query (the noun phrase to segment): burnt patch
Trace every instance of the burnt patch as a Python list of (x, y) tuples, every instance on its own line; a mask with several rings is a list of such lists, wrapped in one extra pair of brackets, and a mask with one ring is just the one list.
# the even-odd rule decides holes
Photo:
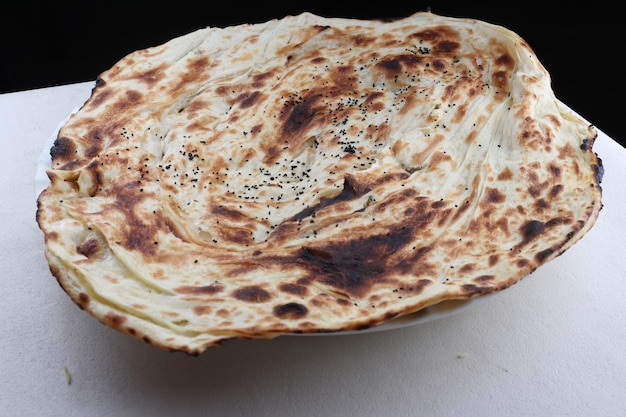
[(283, 122), (281, 136), (285, 138), (308, 136), (303, 134), (312, 126), (317, 114), (324, 110), (325, 106), (317, 104), (323, 96), (315, 94), (299, 100), (289, 100), (285, 102), (283, 110), (279, 116)]
[(486, 190), (485, 197), (485, 201), (489, 203), (501, 203), (505, 201), (506, 197), (505, 195), (501, 193), (498, 189), (494, 188), (487, 188)]
[(53, 144), (50, 150), (50, 155), (52, 160), (59, 159), (63, 161), (66, 161), (72, 157), (73, 157), (77, 150), (75, 145), (73, 141), (66, 137), (61, 136), (56, 139)]
[(445, 40), (441, 40), (443, 41), (438, 42), (433, 49), (433, 52), (440, 53), (452, 53), (456, 51), (460, 48), (460, 43), (455, 41)]
[(384, 93), (378, 91), (374, 91), (369, 93), (363, 104), (366, 109), (373, 112), (381, 111), (385, 108), (384, 99)]
[(190, 85), (194, 85), (207, 77), (210, 72), (206, 70), (210, 63), (208, 57), (203, 57), (201, 56), (187, 61), (187, 72), (183, 73), (178, 79), (178, 83), (172, 86), (171, 90), (173, 94), (186, 89)]
[(97, 156), (102, 149), (102, 145), (100, 137), (96, 137), (90, 142), (90, 146), (85, 149), (85, 156), (88, 158), (92, 158)]
[(325, 89), (331, 96), (340, 97), (343, 95), (354, 92), (355, 88), (358, 88), (358, 78), (355, 73), (352, 65), (339, 65), (333, 67), (329, 73), (329, 76), (332, 81), (333, 86), (329, 89)]
[(549, 194), (552, 199), (557, 198), (559, 194), (563, 191), (564, 187), (562, 184), (558, 184), (554, 186), (553, 186)]
[(509, 169), (511, 168), (506, 167), (505, 169), (498, 174), (497, 179), (499, 181), (508, 181), (512, 179), (513, 179), (513, 172)]
[(533, 221), (529, 221), (522, 226), (521, 231), (523, 238), (523, 243), (527, 243), (535, 239), (539, 236), (542, 235), (545, 229), (544, 223), (540, 221), (536, 220), (531, 220)]
[(263, 100), (263, 95), (258, 90), (253, 92), (246, 92), (237, 97), (235, 101), (240, 103), (240, 108), (249, 108), (254, 106)]
[(549, 248), (539, 252), (535, 255), (535, 259), (540, 263), (542, 263), (546, 261), (549, 257), (555, 253), (555, 249)]
[(298, 284), (289, 283), (285, 283), (280, 285), (279, 289), (284, 292), (286, 293), (295, 295), (300, 296), (304, 296), (308, 294), (308, 289), (306, 286)]
[(77, 252), (82, 255), (88, 258), (93, 258), (100, 254), (102, 250), (100, 243), (97, 238), (89, 238), (76, 248)]
[(109, 326), (113, 328), (119, 328), (127, 319), (128, 318), (124, 316), (113, 312), (109, 312), (105, 314), (104, 319), (105, 323)]
[(331, 28), (331, 26), (327, 25), (320, 25), (316, 24), (316, 25), (311, 26), (319, 33), (323, 32)]
[(98, 86), (97, 91), (94, 87), (92, 98), (88, 101), (87, 106), (91, 108), (98, 108), (102, 106), (102, 103), (106, 102), (109, 97), (112, 93), (112, 90), (104, 86), (107, 84), (103, 82), (103, 83)]
[(473, 281), (477, 284), (483, 284), (494, 281), (496, 277), (493, 275), (482, 275), (473, 279)]
[(535, 207), (538, 212), (541, 212), (549, 208), (550, 208), (550, 203), (548, 203), (545, 199), (541, 198), (535, 202)]
[(218, 240), (222, 240), (235, 243), (242, 246), (246, 246), (254, 243), (254, 239), (250, 236), (250, 231), (242, 228), (231, 227), (229, 228), (224, 228), (220, 229), (219, 234)]
[(499, 89), (504, 90), (506, 90), (508, 86), (509, 74), (505, 71), (497, 71), (493, 73), (492, 77), (492, 81), (493, 85)]
[(580, 146), (580, 149), (584, 151), (587, 151), (591, 149), (593, 145), (593, 140), (591, 139), (583, 139), (583, 140)]
[(432, 67), (437, 70), (440, 71), (445, 71), (447, 66), (445, 62), (441, 60), (434, 60), (432, 63)]
[[(513, 253), (520, 250), (529, 243), (537, 239), (545, 233), (547, 229), (563, 225), (571, 224), (572, 220), (566, 217), (555, 217), (544, 223), (537, 220), (532, 220), (524, 224), (520, 229), (523, 239), (520, 243), (515, 246), (516, 251), (512, 252)], [(537, 260), (543, 261), (554, 252), (554, 248), (550, 248), (543, 251), (543, 254), (539, 254), (534, 258)], [(572, 238), (568, 235), (565, 241), (567, 241)], [(525, 265), (518, 262), (518, 266), (521, 267)]]
[(369, 187), (359, 182), (357, 179), (350, 175), (346, 175), (342, 189), (340, 193), (332, 197), (324, 197), (320, 198), (320, 203), (312, 207), (308, 208), (293, 216), (289, 221), (297, 221), (309, 217), (319, 210), (330, 205), (352, 200), (365, 194), (371, 190)]
[(393, 255), (413, 240), (414, 229), (410, 227), (397, 226), (391, 233), (378, 234), (320, 246), (304, 246), (295, 255), (295, 261), (310, 272), (312, 277), (318, 281), (331, 286), (343, 293), (360, 297), (367, 293), (372, 287), (380, 283), (390, 282), (393, 276), (410, 272), (417, 273), (432, 273), (432, 266), (423, 261), (424, 256), (433, 248), (425, 247), (414, 250), (411, 255), (393, 261)]
[(392, 78), (398, 75), (402, 72), (404, 68), (415, 68), (423, 62), (423, 58), (419, 56), (411, 54), (407, 54), (405, 55), (399, 55), (381, 60), (380, 62), (376, 64), (376, 67), (384, 73), (388, 78)]
[(297, 261), (318, 276), (319, 281), (341, 290), (346, 293), (364, 294), (375, 282), (385, 280), (385, 264), (384, 259), (381, 255), (382, 250), (375, 250), (374, 248), (383, 249), (383, 244), (375, 236), (366, 239), (350, 241), (342, 245), (337, 244), (332, 247), (303, 247), (296, 256)]
[(592, 166), (594, 170), (594, 177), (597, 184), (601, 184), (603, 179), (604, 171), (604, 167), (600, 158), (598, 158), (598, 164), (595, 164)]
[(252, 303), (261, 303), (269, 301), (272, 298), (270, 293), (264, 289), (258, 286), (248, 286), (239, 289), (233, 292), (234, 297), (241, 301)]
[(420, 279), (413, 284), (402, 287), (401, 290), (404, 292), (408, 292), (413, 294), (414, 295), (421, 294), (426, 287), (432, 284), (432, 281), (428, 279)]
[(78, 296), (78, 298), (76, 302), (81, 308), (84, 308), (89, 304), (90, 300), (90, 296), (87, 294), (83, 292), (80, 292)]
[(376, 38), (364, 35), (360, 33), (352, 37), (352, 40), (355, 45), (360, 47), (367, 46), (373, 44), (376, 40)]
[(308, 313), (308, 309), (304, 305), (297, 303), (290, 303), (279, 305), (274, 308), (273, 313), (276, 317), (283, 319), (299, 319), (306, 316)]
[(148, 192), (139, 192), (137, 183), (131, 183), (116, 188), (116, 200), (110, 207), (119, 211), (125, 217), (125, 221), (120, 227), (124, 241), (120, 243), (130, 250), (136, 250), (141, 252), (145, 255), (152, 255), (156, 252), (155, 235), (162, 226), (163, 222), (157, 219), (154, 223), (144, 223), (140, 217), (135, 211), (136, 207), (141, 204), (142, 200), (148, 197)]
[(225, 207), (221, 205), (212, 208), (210, 212), (220, 218), (227, 219), (237, 222), (239, 222), (247, 218), (247, 216), (237, 210)]
[(165, 62), (157, 67), (148, 70), (140, 73), (134, 78), (139, 81), (143, 82), (147, 84), (154, 84), (164, 79), (165, 75), (164, 71), (166, 67)]
[(265, 85), (266, 81), (270, 79), (274, 75), (274, 71), (269, 71), (264, 73), (254, 74), (251, 79), (252, 83), (253, 88), (263, 88)]
[(503, 54), (496, 58), (495, 63), (498, 65), (503, 66), (509, 68), (513, 68), (515, 64), (514, 60), (507, 54)]
[(561, 176), (561, 169), (558, 165), (554, 164), (550, 164), (549, 167), (549, 169), (552, 175), (557, 179), (559, 179)]
[(209, 314), (212, 312), (212, 308), (209, 306), (197, 305), (192, 308), (192, 309), (195, 315), (201, 316), (202, 315)]
[[(487, 294), (493, 292), (493, 288), (479, 285), (471, 284), (466, 284), (461, 287), (463, 294), (469, 297)], [(479, 280), (478, 283), (483, 278), (478, 276), (475, 280)]]
[(98, 76), (95, 81), (95, 84), (93, 90), (92, 88), (92, 93), (96, 91), (98, 88), (102, 88), (107, 84), (105, 80), (99, 76)]
[(567, 217), (556, 217), (549, 220), (544, 224), (546, 228), (562, 225), (569, 224), (573, 221), (569, 218)]
[(440, 201), (436, 201), (430, 204), (433, 209), (440, 209), (446, 206), (447, 204), (448, 203), (442, 200), (438, 200)]
[(223, 291), (224, 287), (219, 284), (210, 284), (212, 285), (200, 286), (183, 286), (173, 289), (178, 293), (184, 294), (203, 295), (215, 294)]
[(119, 100), (113, 104), (119, 112), (124, 112), (136, 106), (142, 100), (143, 96), (141, 92), (134, 90), (125, 91), (120, 100)]
[(452, 28), (440, 26), (426, 29), (415, 33), (410, 36), (423, 40), (428, 41), (435, 41), (439, 39), (443, 41), (450, 32)]

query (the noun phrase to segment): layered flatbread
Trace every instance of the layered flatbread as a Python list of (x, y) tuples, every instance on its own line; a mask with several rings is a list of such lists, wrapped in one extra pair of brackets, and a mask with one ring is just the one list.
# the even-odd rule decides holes
[(50, 183), (38, 198), (37, 221), (45, 237), (45, 254), (53, 274), (73, 301), (106, 325), (167, 350), (196, 354), (227, 340), (367, 329), (447, 300), (462, 300), (504, 290), (568, 249), (591, 229), (601, 209), (601, 161), (592, 149), (598, 131), (554, 97), (549, 74), (526, 42), (508, 29), (479, 20), (445, 17), (427, 11), (392, 21), (329, 18), (307, 13), (255, 24), (197, 30), (161, 45), (131, 53), (100, 75), (87, 101), (61, 128), (51, 151)]

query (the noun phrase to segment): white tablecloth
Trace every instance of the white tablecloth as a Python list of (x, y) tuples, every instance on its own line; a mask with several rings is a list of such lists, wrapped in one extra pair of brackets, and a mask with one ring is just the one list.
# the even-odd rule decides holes
[(45, 143), (60, 122), (89, 96), (91, 82), (0, 95), (0, 166), (5, 171), (0, 180), (0, 307), (0, 416), (8, 416), (312, 416), (619, 416), (626, 411), (626, 150), (601, 132), (594, 149), (604, 161), (604, 207), (594, 228), (569, 251), (510, 288), (458, 314), (414, 326), (381, 332), (328, 336), (284, 336), (273, 340), (236, 341), (212, 348), (196, 358), (180, 353), (169, 353), (112, 330), (78, 308), (61, 289), (49, 271), (43, 252), (43, 237), (35, 221), (36, 204), (34, 186), (36, 163)]

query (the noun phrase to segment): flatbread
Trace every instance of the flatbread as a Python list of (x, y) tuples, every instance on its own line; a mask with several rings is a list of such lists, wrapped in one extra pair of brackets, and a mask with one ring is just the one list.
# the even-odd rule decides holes
[(447, 300), (464, 300), (504, 290), (571, 247), (589, 231), (601, 210), (602, 163), (592, 149), (598, 131), (555, 97), (549, 74), (526, 42), (508, 29), (479, 20), (445, 17), (427, 11), (392, 21), (362, 20), (323, 17), (308, 13), (259, 23), (220, 28), (206, 27), (160, 45), (131, 53), (100, 75), (87, 101), (62, 127), (51, 150), (50, 184), (38, 197), (37, 221), (45, 237), (45, 253), (52, 273), (73, 301), (106, 325), (167, 350), (198, 354), (229, 339), (266, 339), (285, 334), (305, 334), (367, 329)]

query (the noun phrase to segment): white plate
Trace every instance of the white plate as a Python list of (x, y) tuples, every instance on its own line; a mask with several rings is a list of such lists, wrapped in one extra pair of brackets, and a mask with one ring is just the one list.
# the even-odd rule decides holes
[[(358, 333), (375, 332), (396, 329), (424, 323), (456, 314), (469, 308), (493, 294), (479, 296), (468, 300), (450, 300), (441, 302), (423, 309), (414, 313), (402, 316), (380, 325), (361, 330), (346, 331), (325, 333), (303, 334), (296, 335), (341, 335)], [(56, 140), (59, 130), (67, 121), (71, 115), (77, 112), (79, 108), (75, 108), (67, 118), (60, 122), (55, 130), (46, 141), (38, 159), (35, 177), (35, 199), (49, 184), (49, 179), (46, 172), (51, 166), (51, 161), (50, 150)]]
[(468, 300), (452, 300), (444, 301), (434, 305), (425, 308), (413, 313), (403, 316), (397, 318), (380, 325), (361, 330), (356, 330), (327, 333), (323, 333), (303, 334), (307, 336), (332, 335), (361, 334), (371, 332), (376, 332), (397, 329), (421, 324), (454, 315), (473, 307), (480, 302), (495, 295), (494, 293), (486, 295), (482, 295)]

